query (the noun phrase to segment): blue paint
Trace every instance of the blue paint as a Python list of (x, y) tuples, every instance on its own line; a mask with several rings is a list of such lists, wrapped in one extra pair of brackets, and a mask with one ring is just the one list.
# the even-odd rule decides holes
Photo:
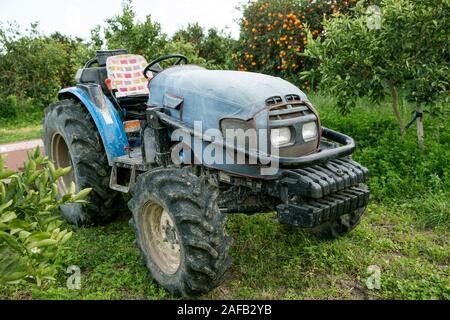
[(88, 110), (92, 117), (97, 127), (102, 140), (104, 148), (106, 152), (109, 164), (112, 165), (112, 160), (117, 157), (125, 155), (125, 148), (129, 146), (126, 134), (124, 130), (122, 122), (119, 115), (110, 100), (103, 94), (103, 98), (105, 103), (101, 106), (97, 106), (90, 98), (88, 94), (83, 90), (77, 87), (72, 87), (61, 90), (58, 94), (63, 96), (68, 94), (76, 96), (84, 105)]

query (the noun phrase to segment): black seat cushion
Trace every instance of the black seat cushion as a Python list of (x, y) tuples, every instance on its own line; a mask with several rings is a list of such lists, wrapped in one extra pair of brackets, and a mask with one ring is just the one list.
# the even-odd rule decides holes
[(105, 81), (107, 77), (107, 72), (106, 67), (90, 67), (92, 68), (88, 68), (82, 69), (80, 70), (81, 74), (77, 75), (76, 79), (77, 83), (87, 84), (88, 83), (95, 83), (100, 85), (103, 91), (106, 95), (110, 95), (110, 93), (106, 85)]

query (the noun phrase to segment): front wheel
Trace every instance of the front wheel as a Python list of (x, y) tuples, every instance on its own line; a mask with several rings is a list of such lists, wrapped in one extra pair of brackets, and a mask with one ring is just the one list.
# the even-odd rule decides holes
[(160, 168), (141, 175), (132, 190), (132, 198), (129, 203), (133, 216), (131, 223), (136, 233), (136, 243), (141, 252), (144, 261), (156, 282), (175, 295), (186, 297), (209, 292), (222, 282), (226, 271), (232, 262), (228, 254), (231, 241), (225, 230), (226, 215), (219, 210), (217, 203), (218, 190), (203, 177), (197, 177), (187, 168)]

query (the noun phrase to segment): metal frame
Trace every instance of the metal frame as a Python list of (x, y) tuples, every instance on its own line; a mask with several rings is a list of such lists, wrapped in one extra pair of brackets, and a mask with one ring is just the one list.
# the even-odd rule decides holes
[(334, 148), (326, 149), (316, 153), (299, 157), (276, 157), (268, 155), (263, 155), (251, 150), (247, 150), (238, 146), (230, 145), (225, 141), (214, 141), (200, 132), (196, 132), (193, 128), (187, 126), (182, 122), (177, 120), (162, 112), (156, 111), (155, 113), (161, 121), (170, 127), (184, 130), (191, 135), (215, 144), (221, 147), (226, 147), (235, 149), (239, 153), (243, 154), (247, 157), (255, 157), (268, 162), (274, 162), (278, 163), (280, 168), (285, 169), (289, 169), (302, 168), (327, 161), (335, 158), (348, 156), (353, 153), (356, 147), (354, 140), (348, 136), (333, 130), (322, 127), (322, 137), (337, 143), (342, 144), (342, 146)]

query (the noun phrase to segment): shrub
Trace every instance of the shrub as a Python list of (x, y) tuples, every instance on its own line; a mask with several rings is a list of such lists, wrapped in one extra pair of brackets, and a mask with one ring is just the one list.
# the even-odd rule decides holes
[[(186, 42), (182, 40), (177, 40), (179, 41), (175, 41), (167, 43), (163, 49), (162, 54), (170, 54), (177, 53), (185, 55), (189, 59), (189, 63), (200, 65), (208, 68), (208, 64), (206, 60), (199, 56), (198, 50), (192, 43)], [(168, 65), (164, 65), (164, 61), (162, 67), (166, 67), (171, 63), (175, 62), (177, 60), (176, 59), (168, 60), (167, 63)]]
[(25, 115), (29, 116), (35, 113), (41, 114), (41, 110), (44, 108), (42, 104), (35, 103), (34, 99), (30, 98), (18, 98), (14, 95), (10, 95), (5, 98), (0, 97), (0, 119), (4, 119), (8, 120), (17, 119), (19, 116), (24, 117)]
[(105, 27), (97, 26), (92, 32), (93, 44), (99, 49), (105, 43), (108, 49), (126, 49), (131, 53), (143, 55), (149, 59), (153, 59), (159, 56), (162, 50), (167, 42), (166, 35), (162, 33), (160, 24), (152, 20), (150, 15), (146, 16), (144, 21), (136, 21), (136, 13), (133, 8), (131, 0), (124, 0), (121, 14), (115, 16), (107, 19)]
[(7, 28), (0, 24), (0, 118), (12, 119), (17, 112), (22, 116), (25, 109), (27, 113), (31, 112), (42, 111), (44, 107), (55, 99), (60, 89), (74, 84), (74, 78), (76, 71), (89, 56), (89, 48), (79, 39), (73, 39), (56, 33), (50, 36), (45, 36), (39, 32), (37, 24), (33, 24), (30, 29), (23, 32), (17, 25), (11, 24)]
[(58, 267), (57, 260), (66, 243), (72, 235), (68, 230), (61, 228), (62, 222), (60, 218), (59, 206), (68, 203), (84, 203), (84, 199), (90, 191), (90, 189), (83, 190), (76, 194), (73, 182), (68, 193), (60, 198), (57, 191), (56, 180), (60, 177), (70, 172), (70, 168), (59, 169), (55, 170), (53, 164), (45, 157), (40, 156), (38, 148), (33, 154), (29, 154), (29, 159), (25, 164), (24, 171), (20, 173), (3, 170), (3, 161), (0, 157), (0, 283), (32, 283), (40, 286), (44, 283), (54, 280)]
[[(450, 168), (448, 164), (450, 157), (450, 128), (447, 124), (449, 117), (445, 115), (429, 117), (425, 123), (429, 138), (429, 142), (424, 148), (422, 152), (418, 152), (415, 140), (414, 131), (408, 131), (403, 139), (398, 135), (394, 118), (385, 104), (378, 108), (368, 108), (369, 98), (357, 100), (355, 109), (347, 115), (340, 114), (334, 107), (336, 101), (336, 97), (311, 95), (311, 99), (318, 108), (322, 122), (325, 126), (352, 136), (358, 145), (353, 158), (369, 168), (371, 177), (370, 182), (371, 193), (374, 199), (385, 203), (394, 202), (408, 202), (412, 199), (416, 200), (430, 198), (436, 199), (435, 208), (446, 207), (441, 203), (446, 199), (446, 205), (450, 207), (449, 199), (450, 181)], [(436, 221), (444, 221), (447, 214), (442, 211)]]
[(187, 27), (176, 32), (172, 38), (172, 41), (177, 42), (186, 42), (192, 44), (198, 51), (198, 56), (206, 60), (208, 68), (217, 69), (228, 69), (232, 68), (231, 53), (235, 45), (236, 41), (222, 31), (212, 28), (206, 31), (197, 23), (193, 24), (189, 24)]

